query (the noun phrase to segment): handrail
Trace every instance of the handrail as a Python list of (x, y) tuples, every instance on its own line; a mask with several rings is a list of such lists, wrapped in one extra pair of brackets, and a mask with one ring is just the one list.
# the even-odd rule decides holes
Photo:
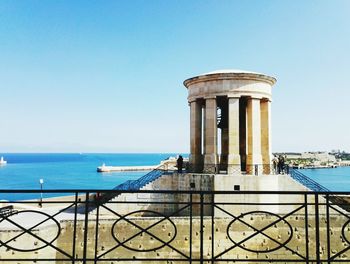
[(115, 190), (138, 190), (140, 189), (149, 183), (157, 179), (167, 172), (168, 171), (163, 168), (164, 166), (165, 165), (161, 165), (136, 180), (130, 180), (123, 183), (112, 189)]
[(242, 173), (250, 175), (278, 174), (284, 172), (284, 165), (278, 169), (277, 165), (275, 166), (270, 163), (258, 163), (250, 164), (244, 163), (246, 164), (236, 163), (205, 163), (202, 162), (198, 163), (192, 163), (190, 162), (185, 164), (185, 171), (191, 173), (208, 173), (219, 174), (223, 172), (229, 174), (240, 174)]
[(313, 191), (318, 192), (331, 192), (329, 189), (323, 186), (299, 171), (290, 167), (289, 170), (291, 177), (299, 182), (306, 187)]
[[(297, 170), (292, 168), (289, 169), (289, 170), (291, 177), (299, 182), (311, 190), (315, 192), (329, 193), (332, 192), (332, 191), (318, 183), (304, 174)], [(350, 207), (347, 202), (344, 198), (334, 194), (330, 196), (329, 197), (329, 201), (339, 205), (342, 208), (347, 211), (350, 211)]]
[[(141, 177), (136, 180), (129, 180), (121, 184), (120, 184), (113, 188), (113, 190), (122, 191), (126, 191), (139, 190), (146, 185), (151, 182), (157, 179), (163, 175), (167, 172), (169, 171), (164, 168), (164, 165), (159, 165), (159, 166)], [(119, 193), (106, 193), (100, 194), (95, 198), (97, 199), (99, 203), (104, 203), (116, 197), (121, 193), (117, 192)]]

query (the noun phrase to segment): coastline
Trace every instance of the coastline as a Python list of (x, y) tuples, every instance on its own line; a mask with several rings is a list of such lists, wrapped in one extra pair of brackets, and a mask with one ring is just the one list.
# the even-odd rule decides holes
[[(14, 209), (40, 210), (49, 209), (61, 210), (76, 202), (76, 198), (75, 195), (66, 195), (64, 196), (58, 196), (46, 198), (42, 198), (42, 203), (40, 198), (35, 199), (21, 200), (14, 201), (0, 200), (0, 207), (9, 206), (13, 206)], [(78, 195), (77, 199), (77, 203), (85, 204), (86, 199), (86, 195)], [(89, 201), (93, 201), (95, 197), (95, 193), (91, 193), (89, 197)]]
[[(177, 154), (162, 153), (148, 154), (141, 154), (137, 153), (133, 154), (78, 154), (17, 154), (5, 155), (3, 156), (8, 162), (7, 166), (0, 167), (0, 185), (2, 190), (17, 190), (21, 189), (32, 190), (37, 190), (41, 188), (39, 179), (43, 179), (43, 190), (55, 190), (60, 189), (64, 190), (87, 189), (111, 189), (129, 180), (137, 180), (148, 172), (146, 171), (124, 171), (105, 173), (97, 173), (96, 168), (104, 163), (109, 165), (118, 166), (145, 166), (158, 164), (163, 160)], [(0, 193), (0, 199), (11, 200), (27, 200), (40, 198), (38, 194), (20, 194)], [(61, 196), (50, 193), (47, 197)]]

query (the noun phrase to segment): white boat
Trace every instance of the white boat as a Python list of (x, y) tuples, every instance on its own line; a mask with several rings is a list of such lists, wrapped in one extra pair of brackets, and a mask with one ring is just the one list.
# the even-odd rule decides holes
[(6, 162), (2, 156), (0, 159), (0, 165), (6, 165), (7, 164), (7, 160)]

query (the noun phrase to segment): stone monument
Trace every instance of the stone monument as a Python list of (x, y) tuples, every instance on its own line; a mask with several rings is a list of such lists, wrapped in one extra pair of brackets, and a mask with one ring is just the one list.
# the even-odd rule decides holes
[(218, 70), (190, 78), (183, 82), (188, 91), (188, 100), (190, 107), (190, 168), (196, 172), (207, 172), (218, 173), (225, 170), (228, 174), (245, 172), (250, 175), (258, 167), (269, 171), (271, 161), (270, 110), (272, 86), (276, 83), (276, 79), (264, 74), (239, 70)]

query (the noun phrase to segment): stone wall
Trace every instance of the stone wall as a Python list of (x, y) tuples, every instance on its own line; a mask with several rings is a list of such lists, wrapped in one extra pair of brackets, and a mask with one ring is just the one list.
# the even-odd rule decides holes
[[(139, 210), (147, 210), (156, 211), (165, 214), (172, 214), (174, 211), (179, 210), (179, 215), (188, 214), (188, 210), (181, 210), (182, 206), (177, 203), (189, 203), (191, 198), (189, 194), (163, 193), (124, 193), (114, 198), (106, 207), (108, 208), (101, 208), (99, 213), (103, 215), (111, 214), (110, 210), (115, 210), (118, 206), (118, 212), (123, 213)], [(148, 184), (140, 190), (166, 190), (170, 191), (175, 190), (182, 190), (186, 191), (195, 190), (209, 191), (213, 190), (213, 175), (207, 174), (197, 174), (176, 173), (169, 175), (164, 175), (156, 180)], [(199, 215), (199, 206), (195, 206), (193, 209), (193, 215)], [(192, 202), (199, 202), (199, 195), (192, 195)], [(206, 201), (209, 202), (209, 198), (205, 197)], [(161, 205), (156, 202), (162, 201)], [(92, 212), (96, 214), (96, 210)]]
[[(175, 173), (170, 175), (164, 175), (156, 180), (146, 185), (142, 190), (180, 190), (187, 191), (191, 190), (202, 191), (233, 191), (237, 185), (241, 191), (309, 191), (308, 189), (287, 175), (266, 175), (262, 176), (242, 175), (228, 176), (230, 175), (216, 174)], [(166, 214), (171, 213), (175, 210), (181, 209), (177, 203), (184, 203), (189, 202), (191, 198), (188, 194), (162, 193), (157, 194), (145, 193), (129, 193), (127, 194), (121, 194), (108, 204), (108, 208), (114, 209), (113, 202), (116, 203), (124, 202), (123, 207), (118, 203), (118, 210), (121, 212), (128, 212), (138, 210), (154, 210)], [(248, 207), (245, 205), (236, 205), (236, 210), (246, 211), (267, 209), (272, 212), (281, 212), (281, 210), (289, 210), (295, 207), (294, 204), (288, 207), (284, 205), (282, 207), (277, 204), (282, 203), (304, 203), (304, 195), (280, 195), (272, 194), (248, 195), (240, 195), (236, 194), (230, 195), (225, 194), (224, 196), (220, 195), (215, 195), (215, 202), (218, 203), (229, 201), (245, 204), (250, 203), (257, 203)], [(204, 203), (210, 203), (213, 198), (208, 195), (204, 196)], [(201, 201), (199, 195), (192, 195), (192, 201), (197, 202)], [(204, 215), (211, 215), (210, 209), (205, 205), (204, 210)], [(194, 215), (199, 215), (199, 205), (192, 210)], [(109, 211), (102, 208), (99, 214), (110, 214)], [(169, 203), (167, 204), (150, 204), (161, 200)], [(187, 214), (187, 210), (179, 212), (180, 215)], [(272, 205), (265, 205), (268, 203), (275, 203)]]
[[(288, 175), (265, 175), (261, 176), (247, 175), (237, 175), (233, 176), (223, 175), (215, 175), (214, 186), (214, 191), (231, 191), (235, 189), (235, 187), (242, 191), (303, 191), (301, 192), (309, 191), (306, 187), (297, 182)], [(284, 211), (288, 211), (295, 207), (295, 205), (278, 205), (285, 203), (304, 203), (304, 195), (295, 195), (261, 194), (252, 195), (236, 194), (230, 195), (227, 194), (223, 195), (215, 195), (215, 203), (221, 203), (229, 201), (232, 203), (241, 203), (234, 206), (236, 210), (243, 212), (257, 210), (259, 211), (264, 210), (277, 213), (281, 213)], [(232, 205), (229, 206), (225, 206), (226, 208), (230, 207), (233, 211)], [(252, 204), (248, 206), (247, 204)]]

